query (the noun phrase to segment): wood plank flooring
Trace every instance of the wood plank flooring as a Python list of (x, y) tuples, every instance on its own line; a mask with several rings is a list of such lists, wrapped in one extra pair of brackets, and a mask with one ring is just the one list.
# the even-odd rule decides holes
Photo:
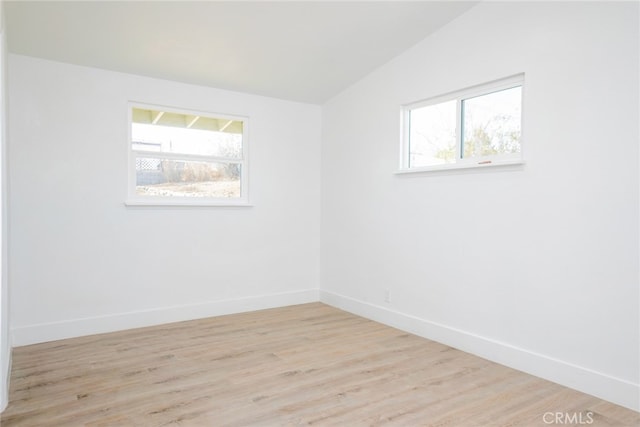
[(319, 303), (315, 303), (78, 338), (16, 348), (14, 352), (9, 406), (0, 417), (1, 426), (288, 426), (301, 425), (334, 426), (549, 426), (557, 413), (568, 414), (563, 425), (640, 426), (640, 414), (587, 395), (505, 367), (434, 342), (367, 320)]

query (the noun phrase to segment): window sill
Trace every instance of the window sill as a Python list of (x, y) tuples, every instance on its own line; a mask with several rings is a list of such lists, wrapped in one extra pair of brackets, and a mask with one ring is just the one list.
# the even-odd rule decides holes
[(179, 200), (157, 200), (125, 200), (124, 205), (128, 207), (187, 207), (185, 208), (194, 207), (252, 207), (253, 205), (248, 203), (245, 201), (205, 201), (191, 200), (187, 201)]
[(496, 168), (512, 166), (520, 166), (525, 164), (524, 160), (519, 159), (517, 160), (506, 160), (484, 163), (447, 164), (433, 166), (396, 170), (395, 175), (418, 174), (428, 174), (446, 171), (477, 169)]

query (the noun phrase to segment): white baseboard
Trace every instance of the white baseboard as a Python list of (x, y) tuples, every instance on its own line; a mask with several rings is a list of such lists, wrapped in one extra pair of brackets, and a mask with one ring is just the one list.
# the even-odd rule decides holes
[(640, 385), (534, 352), (444, 325), (334, 293), (321, 290), (320, 301), (340, 309), (461, 350), (492, 361), (600, 398), (636, 411), (640, 411)]
[(319, 301), (319, 292), (316, 288), (299, 291), (206, 302), (202, 303), (167, 307), (133, 312), (119, 313), (111, 315), (75, 319), (12, 328), (12, 342), (15, 347), (57, 340), (148, 326), (251, 311)]
[(0, 413), (4, 411), (8, 405), (12, 364), (12, 344), (9, 338), (8, 355), (6, 355), (2, 358), (3, 362), (6, 357), (6, 361), (2, 367), (4, 377), (0, 376), (0, 378), (5, 378), (1, 385), (3, 388), (0, 393)]

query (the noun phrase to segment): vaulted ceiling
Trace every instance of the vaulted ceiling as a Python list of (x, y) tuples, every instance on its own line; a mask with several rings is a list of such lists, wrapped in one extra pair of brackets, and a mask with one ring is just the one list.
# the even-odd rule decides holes
[(478, 2), (448, 1), (366, 1), (344, 2), (304, 1), (127, 1), (6, 1), (5, 5), (8, 48), (9, 52), (81, 65), (304, 102), (321, 104), (466, 11)]

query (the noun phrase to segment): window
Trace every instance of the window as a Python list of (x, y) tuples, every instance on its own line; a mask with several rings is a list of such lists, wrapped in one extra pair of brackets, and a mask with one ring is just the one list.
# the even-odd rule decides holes
[(129, 198), (127, 205), (242, 205), (248, 203), (247, 175), (247, 118), (170, 109), (165, 107), (130, 105), (130, 135)]
[(403, 128), (401, 172), (410, 172), (488, 166), (506, 164), (522, 163), (522, 93), (524, 76), (520, 75), (409, 105), (403, 108)]

